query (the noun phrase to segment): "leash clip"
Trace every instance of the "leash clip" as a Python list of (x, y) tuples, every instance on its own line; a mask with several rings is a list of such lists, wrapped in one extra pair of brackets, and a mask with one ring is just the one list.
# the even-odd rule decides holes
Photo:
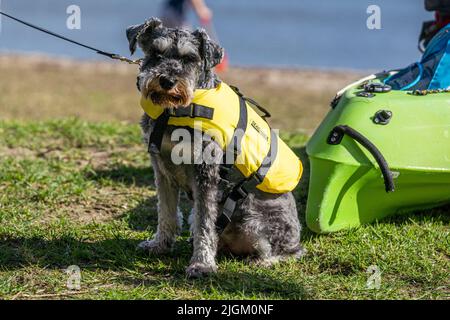
[(124, 62), (126, 62), (130, 64), (134, 64), (139, 65), (142, 63), (143, 59), (141, 58), (142, 59), (133, 60), (117, 54), (112, 54), (111, 57), (112, 59), (117, 60)]

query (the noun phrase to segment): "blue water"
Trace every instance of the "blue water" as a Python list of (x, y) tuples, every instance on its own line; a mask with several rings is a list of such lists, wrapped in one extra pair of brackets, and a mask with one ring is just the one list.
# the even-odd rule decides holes
[[(260, 0), (206, 0), (215, 13), (214, 23), (222, 45), (227, 49), (231, 64), (249, 66), (309, 67), (329, 68), (384, 69), (401, 67), (419, 59), (420, 55), (417, 49), (417, 39), (423, 21), (431, 18), (432, 14), (425, 11), (422, 0), (278, 0), (274, 1)], [(161, 1), (152, 0), (0, 0), (2, 10), (31, 22), (104, 50), (128, 54), (125, 27), (144, 21), (148, 17), (158, 15)], [(0, 51), (17, 52), (38, 52), (81, 59), (106, 59), (91, 52), (24, 27), (3, 17), (0, 38)], [(66, 25), (66, 9), (71, 3), (81, 7), (82, 19), (81, 30), (67, 30)], [(371, 3), (381, 7), (381, 30), (369, 30), (366, 26), (367, 15), (366, 10)], [(193, 14), (190, 19), (195, 23)]]

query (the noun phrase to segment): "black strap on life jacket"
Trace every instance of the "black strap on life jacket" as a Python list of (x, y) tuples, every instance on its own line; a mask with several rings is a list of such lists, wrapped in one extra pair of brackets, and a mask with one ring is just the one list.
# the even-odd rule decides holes
[[(278, 137), (272, 129), (271, 132), (271, 144), (268, 153), (261, 163), (257, 171), (246, 179), (234, 164), (241, 151), (241, 142), (243, 137), (239, 133), (246, 133), (248, 116), (247, 107), (247, 102), (255, 107), (265, 114), (261, 117), (265, 120), (271, 116), (269, 112), (253, 100), (244, 96), (237, 87), (230, 86), (239, 97), (240, 101), (240, 118), (233, 137), (235, 143), (229, 146), (225, 153), (220, 170), (220, 174), (223, 184), (233, 186), (231, 192), (224, 197), (221, 202), (222, 206), (222, 211), (217, 220), (216, 225), (216, 229), (220, 234), (230, 222), (235, 211), (238, 201), (245, 199), (249, 193), (256, 191), (256, 186), (262, 183), (276, 157), (278, 149)], [(233, 161), (229, 161), (230, 157), (230, 153), (234, 153)]]
[(165, 109), (163, 113), (156, 119), (149, 138), (148, 148), (148, 152), (151, 153), (155, 154), (160, 153), (163, 136), (165, 131), (167, 127), (168, 121), (170, 117), (169, 112), (168, 114), (168, 109)]
[(220, 175), (222, 179), (228, 180), (230, 177), (230, 170), (232, 169), (237, 158), (241, 152), (241, 147), (243, 135), (247, 129), (248, 115), (246, 103), (243, 97), (239, 96), (240, 105), (239, 106), (239, 119), (229, 145), (227, 147), (225, 151), (222, 159), (222, 163), (220, 167)]
[[(235, 212), (238, 201), (245, 199), (248, 195), (256, 190), (257, 185), (262, 183), (277, 156), (278, 150), (278, 138), (275, 132), (271, 129), (271, 141), (269, 150), (267, 155), (266, 155), (257, 171), (247, 178), (245, 178), (236, 183), (232, 190), (222, 202), (223, 204), (222, 211), (216, 222), (216, 229), (220, 234), (231, 221), (232, 217)], [(230, 170), (239, 171), (234, 165)], [(228, 180), (227, 182), (234, 183), (234, 181)], [(232, 176), (230, 173), (228, 176)]]
[(148, 147), (148, 151), (151, 153), (159, 153), (161, 149), (161, 146), (164, 133), (167, 127), (168, 123), (170, 117), (185, 117), (198, 118), (213, 119), (214, 113), (214, 109), (209, 107), (204, 106), (193, 103), (187, 107), (183, 107), (166, 109), (164, 111), (155, 121), (153, 129), (150, 136)]

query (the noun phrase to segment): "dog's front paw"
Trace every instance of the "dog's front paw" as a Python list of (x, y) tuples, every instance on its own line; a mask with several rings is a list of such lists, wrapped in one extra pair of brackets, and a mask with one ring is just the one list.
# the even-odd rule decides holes
[(190, 278), (198, 278), (212, 274), (217, 272), (217, 268), (215, 265), (211, 265), (199, 262), (195, 262), (190, 265), (186, 270), (186, 275)]
[(138, 249), (152, 254), (160, 254), (168, 252), (171, 249), (166, 245), (162, 244), (160, 241), (154, 240), (148, 240), (142, 242), (138, 245)]

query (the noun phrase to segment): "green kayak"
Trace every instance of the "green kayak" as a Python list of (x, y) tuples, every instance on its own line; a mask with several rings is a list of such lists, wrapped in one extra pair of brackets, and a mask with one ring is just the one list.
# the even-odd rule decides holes
[(332, 104), (332, 109), (318, 128), (307, 145), (307, 152), (310, 159), (311, 171), (306, 219), (309, 228), (318, 233), (332, 232), (357, 226), (375, 221), (387, 216), (441, 205), (450, 202), (450, 92), (446, 90), (416, 91), (394, 91), (382, 82), (390, 73), (385, 73), (364, 78), (339, 92)]

